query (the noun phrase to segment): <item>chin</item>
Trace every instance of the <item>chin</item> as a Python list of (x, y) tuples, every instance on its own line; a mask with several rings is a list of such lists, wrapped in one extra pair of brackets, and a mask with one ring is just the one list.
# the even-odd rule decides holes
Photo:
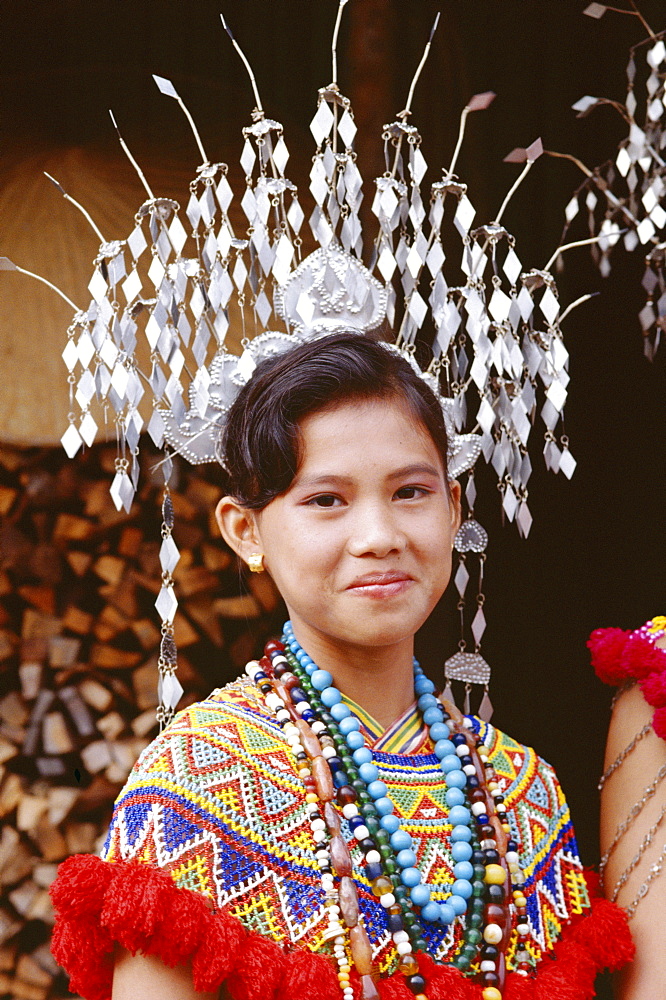
[(373, 608), (359, 619), (347, 621), (344, 626), (340, 626), (335, 630), (342, 640), (346, 642), (371, 647), (383, 647), (392, 645), (413, 637), (430, 614), (406, 614), (382, 609)]

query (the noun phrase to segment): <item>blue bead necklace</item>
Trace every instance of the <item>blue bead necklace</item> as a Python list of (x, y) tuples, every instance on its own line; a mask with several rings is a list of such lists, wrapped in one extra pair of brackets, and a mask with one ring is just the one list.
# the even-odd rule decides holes
[[(284, 627), (283, 642), (308, 678), (314, 692), (335, 723), (349, 751), (379, 820), (379, 826), (388, 833), (398, 867), (400, 884), (408, 891), (411, 903), (419, 907), (422, 919), (431, 923), (451, 924), (458, 915), (466, 914), (472, 893), (473, 866), (471, 862), (474, 821), (465, 796), (467, 779), (443, 709), (434, 694), (435, 686), (424, 674), (418, 663), (414, 660), (414, 690), (423, 721), (427, 727), (446, 782), (445, 802), (449, 809), (448, 820), (452, 827), (451, 842), (454, 880), (449, 898), (441, 904), (432, 900), (430, 888), (422, 882), (410, 834), (402, 828), (384, 782), (380, 780), (379, 770), (360, 730), (360, 723), (343, 701), (330, 673), (319, 668), (296, 640), (291, 623), (287, 622)], [(334, 783), (338, 789), (350, 784), (351, 779), (340, 759), (329, 758)], [(308, 700), (304, 692), (292, 687), (291, 696), (296, 705)], [(306, 713), (306, 708), (301, 714), (307, 722)]]

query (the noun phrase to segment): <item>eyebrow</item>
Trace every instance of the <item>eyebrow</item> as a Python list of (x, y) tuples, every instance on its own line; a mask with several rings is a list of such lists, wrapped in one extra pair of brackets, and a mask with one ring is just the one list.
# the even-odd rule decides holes
[[(417, 476), (431, 476), (440, 479), (442, 472), (429, 463), (415, 463), (400, 468), (390, 473), (387, 480), (395, 480)], [(300, 488), (310, 488), (323, 485), (335, 485), (346, 486), (353, 485), (354, 478), (332, 473), (324, 473), (318, 476), (308, 477), (299, 480), (297, 484)]]

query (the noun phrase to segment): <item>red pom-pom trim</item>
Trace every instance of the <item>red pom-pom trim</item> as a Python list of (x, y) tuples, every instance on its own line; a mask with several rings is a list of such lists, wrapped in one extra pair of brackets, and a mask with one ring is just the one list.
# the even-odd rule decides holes
[[(168, 967), (191, 962), (195, 989), (202, 992), (216, 990), (226, 981), (232, 1000), (274, 1000), (300, 996), (292, 981), (304, 979), (303, 952), (288, 955), (275, 943), (247, 932), (239, 921), (224, 911), (212, 912), (203, 895), (177, 887), (167, 873), (136, 863), (109, 864), (89, 855), (77, 855), (62, 864), (51, 892), (58, 916), (52, 940), (53, 955), (71, 976), (70, 988), (90, 1000), (107, 1000), (111, 997), (114, 946), (116, 942), (131, 952), (158, 956)], [(337, 977), (331, 963), (321, 956), (311, 956), (317, 961), (306, 965), (314, 983), (307, 988), (314, 1000), (339, 1000)]]
[(628, 679), (640, 680), (655, 672), (663, 672), (666, 668), (666, 653), (647, 638), (634, 634), (628, 638), (621, 656), (621, 664)]
[(656, 709), (652, 720), (655, 733), (662, 739), (666, 739), (666, 650), (659, 647), (641, 630), (631, 633), (616, 628), (596, 629), (588, 640), (593, 666), (600, 680), (617, 686), (627, 681), (638, 681), (646, 702)]
[(418, 958), (420, 970), (427, 981), (427, 994), (430, 1000), (477, 1000), (480, 995), (478, 987), (460, 972), (451, 966), (437, 964), (429, 955), (419, 953)]
[(608, 684), (618, 685), (626, 681), (626, 674), (621, 661), (623, 652), (630, 633), (618, 628), (604, 628), (594, 630), (589, 637), (587, 645), (591, 652), (591, 659), (592, 665), (599, 679)]
[[(329, 958), (304, 950), (285, 951), (275, 943), (247, 930), (225, 911), (212, 911), (203, 895), (177, 887), (167, 873), (134, 862), (110, 864), (88, 855), (77, 855), (62, 864), (51, 891), (58, 915), (52, 941), (53, 955), (71, 976), (70, 988), (89, 1000), (111, 1000), (114, 946), (116, 942), (128, 950), (157, 956), (168, 966), (191, 963), (196, 991), (214, 991), (224, 983), (233, 1000), (341, 1000), (335, 967)], [(624, 910), (601, 898), (593, 899), (591, 910), (567, 926), (549, 961), (540, 962), (535, 978), (509, 973), (504, 1000), (586, 1000), (593, 995), (594, 976), (604, 967), (615, 971), (632, 958), (634, 950)], [(451, 966), (436, 964), (430, 956), (419, 954), (419, 963), (431, 1000), (481, 1000), (481, 988)], [(377, 982), (381, 1000), (409, 1000), (413, 996), (401, 974), (395, 974)], [(358, 994), (358, 977), (352, 976)]]
[(640, 681), (640, 686), (646, 701), (657, 709), (666, 706), (666, 669), (662, 672), (651, 673)]
[(660, 707), (655, 712), (653, 716), (653, 727), (655, 734), (666, 741), (666, 708)]

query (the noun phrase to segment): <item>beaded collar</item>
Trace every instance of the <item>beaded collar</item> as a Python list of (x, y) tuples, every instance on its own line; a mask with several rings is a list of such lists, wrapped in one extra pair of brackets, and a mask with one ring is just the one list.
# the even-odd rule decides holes
[(416, 751), (428, 741), (428, 732), (423, 723), (422, 716), (415, 701), (388, 729), (383, 729), (381, 725), (360, 706), (342, 693), (342, 702), (360, 722), (360, 731), (364, 736), (367, 744), (375, 752), (405, 754)]
[(516, 844), (508, 838), (509, 829), (503, 799), (488, 757), (488, 748), (473, 734), (471, 721), (436, 699), (433, 686), (415, 662), (415, 695), (446, 780), (454, 880), (445, 903), (432, 902), (429, 887), (422, 884), (409, 834), (402, 829), (356, 717), (333, 684), (331, 674), (318, 668), (297, 642), (287, 622), (282, 643), (268, 642), (262, 661), (251, 661), (246, 668), (273, 713), (294, 753), (297, 770), (304, 782), (309, 815), (330, 923), (324, 938), (332, 938), (343, 1000), (353, 1000), (347, 934), (351, 959), (360, 978), (362, 1000), (379, 1000), (372, 976), (372, 950), (360, 915), (349, 850), (341, 834), (340, 817), (332, 802), (338, 805), (364, 855), (365, 873), (383, 908), (399, 959), (398, 967), (418, 1000), (427, 1000), (416, 954), (428, 950), (420, 926), (429, 920), (450, 923), (466, 914), (463, 944), (451, 963), (466, 974), (476, 962), (484, 1000), (501, 1000), (505, 976), (504, 954), (513, 928), (511, 905), (515, 911), (518, 937), (518, 971), (526, 975), (531, 966), (524, 942), (529, 932)]

